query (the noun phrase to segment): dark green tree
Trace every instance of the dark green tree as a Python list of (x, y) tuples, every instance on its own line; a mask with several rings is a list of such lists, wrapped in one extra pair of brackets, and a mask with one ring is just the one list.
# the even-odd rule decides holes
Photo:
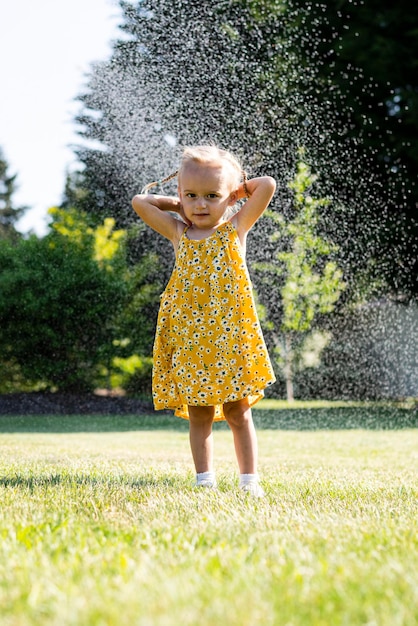
[[(49, 389), (74, 392), (85, 392), (97, 387), (123, 387), (132, 393), (150, 394), (151, 358), (155, 321), (154, 312), (159, 300), (158, 260), (150, 254), (140, 263), (128, 267), (126, 260), (127, 232), (114, 229), (114, 219), (107, 218), (97, 226), (90, 226), (87, 216), (72, 208), (66, 209), (51, 209), (52, 220), (50, 232), (41, 240), (33, 236), (27, 239), (22, 238), (13, 245), (8, 241), (0, 241), (0, 390), (4, 392)], [(133, 228), (129, 236), (134, 237), (136, 232)]]
[(11, 241), (16, 241), (20, 235), (16, 230), (15, 225), (18, 220), (26, 209), (25, 207), (14, 207), (13, 196), (16, 190), (16, 174), (12, 175), (8, 172), (9, 166), (0, 148), (0, 239), (7, 239)]
[(127, 291), (124, 279), (124, 266), (119, 254), (112, 254), (107, 244), (115, 243), (102, 232), (89, 232), (73, 211), (64, 220), (60, 213), (54, 215), (53, 229), (42, 240), (32, 236), (13, 245), (6, 241), (0, 241), (0, 353), (2, 362), (14, 364), (26, 380), (42, 384), (46, 388), (72, 392), (90, 391), (98, 382), (101, 365), (108, 359), (113, 340), (118, 336), (115, 320), (123, 309)]
[[(348, 0), (332, 0), (326, 3), (310, 3), (310, 12), (305, 14), (304, 31), (297, 46), (309, 57), (316, 60), (319, 82), (323, 95), (334, 100), (348, 136), (357, 140), (357, 156), (360, 168), (373, 174), (374, 184), (382, 190), (375, 195), (385, 202), (369, 203), (370, 222), (381, 225), (373, 231), (374, 262), (372, 268), (375, 276), (384, 276), (389, 287), (394, 293), (418, 296), (418, 77), (416, 60), (418, 55), (418, 5), (404, 0), (395, 3), (390, 0), (363, 0), (355, 2)], [(341, 178), (341, 189), (347, 198), (352, 190), (351, 179)], [(292, 0), (296, 10), (307, 5), (300, 0)]]

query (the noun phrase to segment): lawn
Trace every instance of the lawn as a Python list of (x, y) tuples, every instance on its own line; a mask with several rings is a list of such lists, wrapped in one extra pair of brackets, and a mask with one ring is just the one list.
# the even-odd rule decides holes
[(260, 471), (267, 496), (262, 500), (251, 499), (238, 491), (231, 433), (217, 426), (215, 436), (219, 491), (197, 491), (194, 486), (186, 422), (175, 418), (146, 416), (0, 417), (0, 626), (203, 626), (220, 624), (230, 626), (360, 626), (416, 626), (418, 622), (418, 552), (417, 519), (418, 433), (415, 410), (401, 407), (281, 407), (265, 405), (255, 414), (259, 425)]

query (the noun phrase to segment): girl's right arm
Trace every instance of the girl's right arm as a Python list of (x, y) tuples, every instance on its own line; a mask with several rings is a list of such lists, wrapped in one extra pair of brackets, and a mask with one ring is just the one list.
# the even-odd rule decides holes
[(185, 219), (180, 201), (178, 197), (138, 194), (132, 200), (133, 209), (142, 220), (153, 229), (171, 241), (176, 245), (184, 229), (184, 223), (174, 217), (170, 212), (179, 213), (183, 220)]

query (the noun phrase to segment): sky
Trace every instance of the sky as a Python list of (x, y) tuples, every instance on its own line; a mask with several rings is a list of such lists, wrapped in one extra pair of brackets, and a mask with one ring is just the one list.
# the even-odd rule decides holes
[(16, 225), (22, 233), (33, 232), (42, 237), (47, 231), (47, 209), (61, 202), (67, 172), (76, 168), (77, 162), (71, 146), (81, 142), (74, 119), (82, 105), (75, 98), (83, 92), (92, 63), (110, 58), (112, 42), (119, 37), (120, 10), (116, 0), (0, 0), (0, 89), (0, 147), (9, 166), (8, 174), (17, 174), (17, 190), (13, 197), (14, 205), (31, 207)]

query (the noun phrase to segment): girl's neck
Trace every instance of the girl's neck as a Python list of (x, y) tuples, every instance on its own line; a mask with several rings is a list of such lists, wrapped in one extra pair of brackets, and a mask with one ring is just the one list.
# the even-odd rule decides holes
[(226, 219), (215, 226), (211, 228), (204, 229), (200, 228), (193, 224), (187, 229), (187, 237), (192, 240), (201, 240), (205, 239), (209, 237), (214, 233), (215, 233), (217, 229), (226, 223)]

